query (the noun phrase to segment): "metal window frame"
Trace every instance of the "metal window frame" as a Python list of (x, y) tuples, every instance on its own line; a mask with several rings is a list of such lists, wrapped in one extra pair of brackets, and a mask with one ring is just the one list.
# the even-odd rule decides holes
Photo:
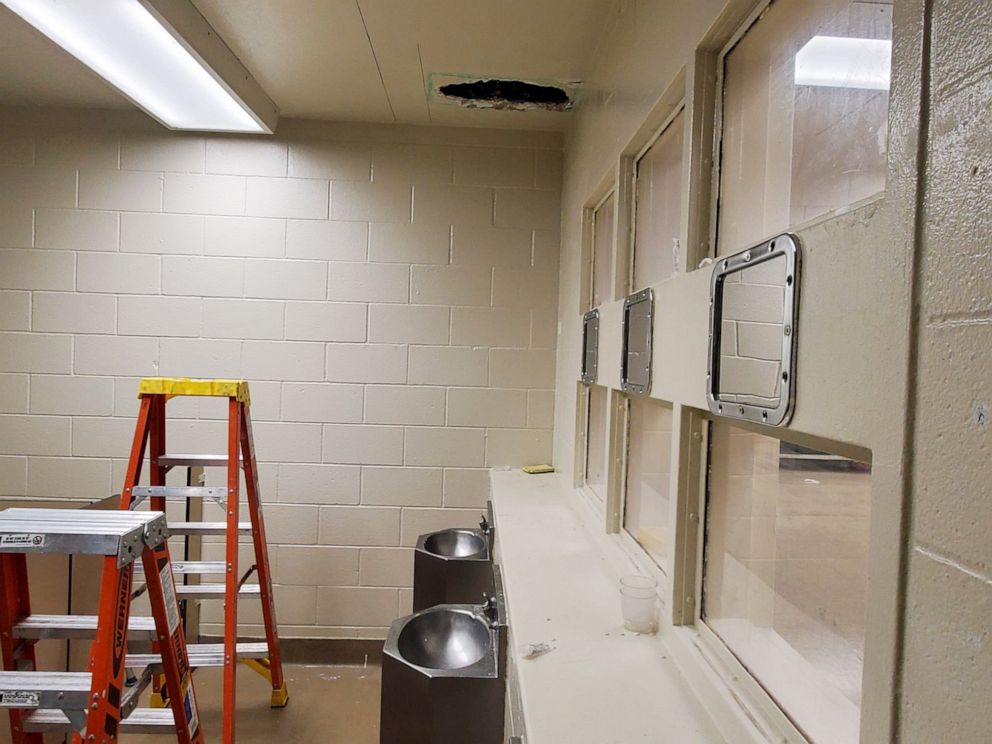
[[(598, 309), (593, 309), (583, 314), (582, 329), (582, 343), (580, 367), (580, 381), (584, 384), (589, 385), (596, 384), (598, 377), (598, 362), (600, 314)], [(591, 341), (595, 345), (590, 358), (590, 345)]]
[[(654, 294), (652, 289), (648, 288), (627, 296), (624, 300), (622, 315), (621, 384), (621, 390), (634, 397), (644, 397), (650, 393), (653, 377), (653, 342), (654, 320)], [(644, 385), (630, 382), (628, 365), (629, 357), (628, 351), (629, 343), (629, 325), (628, 320), (631, 308), (646, 302), (649, 307), (649, 315), (648, 330), (645, 350), (647, 379)]]
[[(801, 246), (798, 236), (791, 233), (784, 233), (737, 253), (717, 260), (712, 273), (710, 292), (710, 324), (706, 390), (707, 403), (711, 412), (722, 417), (741, 419), (772, 426), (786, 426), (790, 422), (795, 406)], [(786, 263), (786, 284), (784, 290), (784, 330), (782, 340), (781, 394), (778, 406), (773, 408), (738, 402), (720, 400), (720, 352), (722, 340), (723, 291), (726, 278), (746, 268), (774, 260), (784, 256)]]

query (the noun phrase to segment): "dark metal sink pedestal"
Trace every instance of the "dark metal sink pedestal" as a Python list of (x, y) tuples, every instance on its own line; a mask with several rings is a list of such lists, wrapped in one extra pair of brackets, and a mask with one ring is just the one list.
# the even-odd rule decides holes
[(505, 610), (497, 569), (495, 594), (483, 604), (444, 604), (395, 620), (386, 639), (382, 663), (380, 744), (503, 744), (504, 736), (507, 632)]
[(416, 612), (441, 604), (476, 604), (482, 601), (483, 594), (490, 597), (493, 593), (492, 566), (492, 552), (493, 538), (491, 503), (486, 514), (482, 519), (479, 529), (455, 528), (421, 535), (417, 543), (414, 556), (414, 585), (413, 608)]

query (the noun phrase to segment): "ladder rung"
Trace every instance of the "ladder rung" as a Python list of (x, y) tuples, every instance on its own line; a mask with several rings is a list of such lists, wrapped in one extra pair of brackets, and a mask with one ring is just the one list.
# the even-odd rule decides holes
[[(187, 646), (190, 666), (195, 668), (206, 667), (220, 667), (224, 665), (224, 646), (221, 642), (212, 644), (191, 644)], [(268, 647), (266, 642), (246, 642), (237, 644), (237, 659), (263, 659), (268, 658)], [(155, 667), (161, 664), (161, 656), (157, 654), (128, 654), (126, 658), (126, 666), (131, 667), (141, 667), (150, 666)]]
[(91, 682), (91, 673), (20, 671), (0, 671), (0, 708), (53, 708), (69, 710), (85, 710), (88, 704)]
[[(200, 575), (223, 574), (226, 572), (226, 563), (222, 561), (172, 561), (172, 566), (174, 575)], [(136, 575), (143, 575), (143, 565), (136, 566)]]
[[(225, 535), (227, 531), (227, 526), (226, 522), (169, 522), (169, 529), (172, 535), (191, 535), (195, 536), (218, 535)], [(239, 534), (250, 535), (252, 530), (250, 522), (242, 522), (238, 524)]]
[[(205, 583), (203, 584), (176, 585), (176, 591), (178, 599), (206, 600), (204, 599), (225, 599), (225, 583)], [(239, 596), (260, 596), (260, 584), (245, 584), (240, 587)]]
[[(163, 454), (158, 459), (159, 465), (169, 467), (226, 467), (230, 461), (226, 455), (200, 454)], [(243, 458), (239, 461), (243, 463)]]
[[(137, 708), (129, 716), (121, 721), (120, 732), (127, 734), (170, 734), (175, 735), (175, 724), (172, 710), (168, 708), (163, 709)], [(66, 731), (71, 731), (72, 727), (68, 718), (59, 710), (36, 710), (24, 718), (24, 727), (26, 731), (34, 733)]]
[(221, 503), (226, 502), (227, 487), (177, 486), (137, 486), (132, 489), (132, 495), (137, 504), (145, 499), (158, 497), (170, 500), (182, 500), (192, 498), (208, 498)]
[[(13, 637), (25, 639), (89, 639), (95, 637), (98, 624), (98, 616), (76, 615), (29, 615), (13, 626)], [(130, 616), (128, 626), (128, 639), (154, 640), (156, 636), (154, 617)]]

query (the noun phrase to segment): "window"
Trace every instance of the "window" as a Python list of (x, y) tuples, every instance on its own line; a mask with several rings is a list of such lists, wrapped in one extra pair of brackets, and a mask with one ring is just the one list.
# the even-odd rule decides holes
[(891, 0), (775, 0), (724, 58), (718, 230), (718, 255), (733, 253), (792, 226), (884, 191), (892, 10)]
[(703, 589), (703, 619), (812, 742), (819, 744), (854, 744), (858, 743), (864, 642), (868, 528), (870, 508), (870, 466), (843, 457), (795, 446), (715, 420), (711, 427)]
[(588, 387), (587, 398), (588, 405), (587, 414), (587, 445), (585, 467), (585, 483), (589, 490), (601, 501), (605, 503), (607, 491), (607, 458), (609, 390), (601, 386), (592, 385)]
[(665, 568), (668, 548), (670, 473), (673, 411), (670, 405), (652, 398), (631, 398), (629, 402), (626, 495), (624, 510), (624, 528), (645, 550), (660, 567)]
[(613, 255), (613, 239), (615, 219), (615, 192), (611, 192), (596, 208), (593, 213), (592, 240), (592, 259), (591, 308), (597, 307), (612, 299), (613, 293), (611, 288)]
[(681, 227), (683, 140), (684, 117), (681, 109), (636, 162), (635, 189), (635, 223), (632, 280), (632, 292), (638, 291), (678, 273), (679, 239)]

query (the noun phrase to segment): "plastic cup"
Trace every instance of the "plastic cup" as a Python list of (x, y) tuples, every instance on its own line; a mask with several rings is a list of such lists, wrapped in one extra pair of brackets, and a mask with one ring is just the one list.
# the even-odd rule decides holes
[(633, 632), (649, 634), (657, 632), (658, 598), (658, 585), (656, 580), (650, 577), (642, 575), (629, 575), (620, 578), (621, 609), (625, 628)]

